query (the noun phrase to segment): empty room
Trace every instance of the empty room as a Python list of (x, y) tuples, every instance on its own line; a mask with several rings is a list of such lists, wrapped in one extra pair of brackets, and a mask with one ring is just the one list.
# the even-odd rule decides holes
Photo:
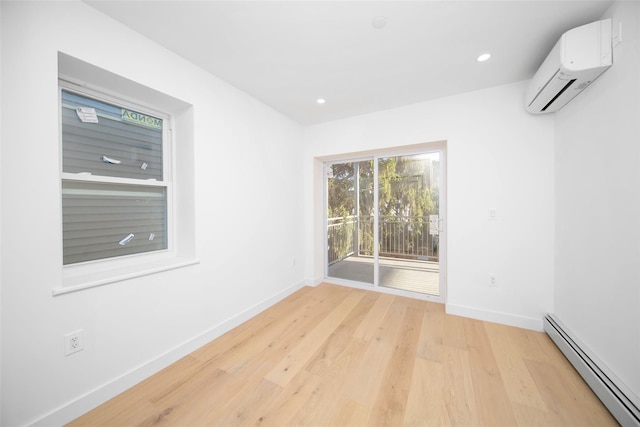
[(356, 1), (0, 0), (0, 425), (5, 426), (216, 426), (239, 425), (290, 426), (640, 426), (640, 0)]

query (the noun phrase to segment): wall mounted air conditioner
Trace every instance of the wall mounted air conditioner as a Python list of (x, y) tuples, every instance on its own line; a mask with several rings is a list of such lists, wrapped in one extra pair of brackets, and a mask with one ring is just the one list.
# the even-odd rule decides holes
[(571, 29), (562, 35), (535, 74), (526, 93), (526, 108), (530, 113), (537, 114), (555, 112), (565, 105), (612, 65), (612, 26), (611, 19), (606, 19)]

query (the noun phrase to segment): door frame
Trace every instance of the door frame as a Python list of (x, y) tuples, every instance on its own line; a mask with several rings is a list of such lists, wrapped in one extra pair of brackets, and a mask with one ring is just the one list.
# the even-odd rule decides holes
[[(332, 156), (320, 159), (322, 163), (323, 212), (322, 216), (323, 244), (323, 280), (327, 282), (347, 286), (442, 303), (447, 303), (447, 251), (448, 229), (447, 200), (447, 141), (438, 141), (433, 142), (402, 147), (396, 147), (366, 152)], [(379, 285), (379, 255), (378, 245), (374, 245), (374, 284), (333, 277), (328, 276), (328, 256), (327, 223), (328, 207), (327, 168), (334, 164), (366, 161), (373, 160), (374, 164), (374, 242), (378, 242), (379, 234), (379, 216), (378, 208), (379, 204), (378, 177), (378, 160), (382, 158), (425, 154), (438, 152), (440, 157), (439, 178), (439, 213), (442, 224), (439, 230), (439, 289), (440, 295), (431, 295), (385, 287)]]

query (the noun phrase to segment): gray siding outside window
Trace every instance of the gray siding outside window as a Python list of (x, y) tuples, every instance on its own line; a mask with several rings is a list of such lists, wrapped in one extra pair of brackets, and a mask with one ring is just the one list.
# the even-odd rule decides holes
[[(162, 160), (162, 119), (157, 118), (134, 111), (95, 100), (63, 90), (62, 95), (63, 172), (75, 173), (88, 172), (94, 175), (140, 179), (154, 179), (161, 181), (163, 177)], [(92, 108), (97, 112), (98, 123), (83, 123), (75, 112), (78, 107)], [(105, 157), (121, 163), (112, 163), (104, 160)], [(125, 119), (141, 121), (144, 126)]]
[[(149, 115), (63, 90), (61, 99), (63, 172), (75, 175), (62, 180), (63, 252), (63, 265), (168, 249), (167, 216), (167, 189), (163, 183), (163, 120)], [(98, 122), (83, 122), (75, 110), (80, 107), (94, 109)], [(101, 182), (102, 177), (137, 180), (135, 183)], [(90, 181), (82, 178), (91, 175)]]

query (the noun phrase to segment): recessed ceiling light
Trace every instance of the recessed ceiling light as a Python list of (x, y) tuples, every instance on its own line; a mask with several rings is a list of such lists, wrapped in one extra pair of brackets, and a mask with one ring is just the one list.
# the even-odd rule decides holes
[(387, 23), (387, 18), (383, 16), (379, 16), (375, 18), (374, 18), (372, 22), (373, 27), (377, 29), (381, 29), (385, 27)]
[(479, 62), (483, 62), (486, 61), (491, 58), (491, 54), (489, 53), (485, 53), (477, 57), (477, 61)]
[(321, 98), (319, 98), (316, 100), (317, 104), (324, 104), (326, 102), (325, 99)]

